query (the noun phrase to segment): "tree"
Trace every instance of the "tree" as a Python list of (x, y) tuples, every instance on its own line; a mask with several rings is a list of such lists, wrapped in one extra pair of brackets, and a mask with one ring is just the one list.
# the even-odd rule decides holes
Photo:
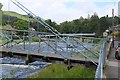
[(0, 10), (1, 10), (3, 6), (0, 2)]
[(90, 19), (88, 26), (89, 26), (89, 31), (90, 33), (97, 32), (97, 30), (99, 26), (99, 17), (95, 15), (93, 15)]
[(47, 19), (49, 20), (44, 21), (52, 27), (58, 30), (59, 30), (59, 28), (56, 22), (55, 22), (50, 19)]
[(97, 32), (99, 36), (102, 35), (102, 34), (105, 30), (109, 28), (108, 17), (104, 17), (106, 16), (102, 17), (101, 17), (99, 21), (99, 30), (98, 28)]
[(0, 26), (2, 23), (2, 10), (1, 10), (3, 5), (0, 3)]
[[(75, 19), (77, 20), (73, 20), (71, 23), (72, 29), (71, 28), (72, 32), (73, 33), (78, 33), (82, 31), (80, 21), (79, 19)], [(81, 18), (80, 17), (80, 19), (81, 19)], [(82, 19), (83, 19), (83, 18), (82, 17)]]
[(72, 26), (71, 22), (66, 21), (60, 24), (60, 32), (63, 33), (72, 33), (71, 29), (72, 31), (73, 27), (73, 24)]
[(30, 27), (28, 24), (28, 22), (23, 20), (18, 20), (12, 24), (17, 27), (14, 27), (19, 30), (28, 30), (28, 27)]

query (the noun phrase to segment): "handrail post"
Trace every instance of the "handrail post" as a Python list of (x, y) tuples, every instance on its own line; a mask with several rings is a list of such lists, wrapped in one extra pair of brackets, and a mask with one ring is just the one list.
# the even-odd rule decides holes
[(23, 41), (24, 51), (25, 49), (25, 33), (24, 31), (23, 37)]

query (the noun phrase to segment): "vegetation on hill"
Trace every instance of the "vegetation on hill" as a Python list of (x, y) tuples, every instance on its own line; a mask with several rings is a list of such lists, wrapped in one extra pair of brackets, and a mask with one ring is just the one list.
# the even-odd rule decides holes
[(2, 23), (2, 17), (1, 19), (2, 15), (1, 17), (2, 11), (3, 10), (1, 10), (3, 5), (0, 3), (0, 26)]
[(4, 15), (15, 17), (22, 20), (29, 21), (30, 20), (28, 16), (19, 14), (15, 12), (9, 11), (4, 11), (3, 14)]

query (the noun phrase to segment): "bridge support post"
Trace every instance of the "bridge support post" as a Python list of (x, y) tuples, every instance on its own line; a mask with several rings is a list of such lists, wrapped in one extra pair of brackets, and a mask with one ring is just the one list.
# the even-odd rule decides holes
[(48, 57), (44, 56), (43, 59), (43, 61), (48, 62), (50, 62), (50, 59)]
[(91, 62), (89, 61), (85, 61), (85, 65), (86, 67), (90, 67), (91, 66)]
[(25, 61), (25, 63), (27, 66), (29, 62), (30, 64), (30, 55), (28, 53)]
[(13, 57), (13, 53), (11, 52), (9, 52), (9, 57)]
[(84, 42), (84, 38), (82, 38), (82, 42)]
[(71, 64), (70, 59), (66, 59), (65, 58), (64, 63), (67, 64), (67, 70), (70, 70), (73, 66)]
[(25, 40), (25, 33), (24, 31), (23, 37), (23, 41), (24, 51), (25, 49), (25, 45), (26, 47)]

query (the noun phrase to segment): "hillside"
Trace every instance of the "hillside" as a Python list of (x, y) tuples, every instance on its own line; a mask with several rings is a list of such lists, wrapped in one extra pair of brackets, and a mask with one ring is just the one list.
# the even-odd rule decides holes
[[(34, 18), (30, 18), (26, 15), (23, 15), (16, 12), (10, 11), (2, 11), (2, 19), (1, 17), (2, 21), (1, 19), (0, 22), (2, 22), (3, 26), (7, 25), (11, 25), (12, 27), (16, 26), (16, 29), (22, 30), (26, 30), (29, 28), (27, 27), (32, 27), (37, 30), (38, 28), (37, 29), (38, 26), (42, 28), (39, 29), (39, 31), (44, 32), (42, 31), (46, 32), (47, 30), (46, 31), (45, 27), (43, 27), (44, 26), (39, 23), (37, 23), (37, 22)], [(50, 19), (46, 20), (42, 19), (41, 17), (40, 20), (52, 23)]]
[(14, 12), (10, 11), (3, 11), (3, 15), (7, 15), (9, 17), (10, 16), (15, 17), (19, 19), (26, 20), (24, 21), (28, 21), (31, 20), (27, 17), (29, 16), (19, 14), (19, 13)]
[[(4, 25), (8, 23), (9, 21), (13, 22), (19, 20), (20, 19), (25, 21), (29, 21), (29, 20), (33, 21), (33, 19), (29, 19), (27, 15), (22, 15), (18, 13), (11, 11), (3, 11), (1, 10), (3, 6), (0, 2), (0, 23), (3, 22), (2, 24)], [(1, 14), (2, 14), (2, 15), (1, 16)]]
[[(61, 33), (68, 33), (66, 34), (71, 33), (93, 33), (93, 32), (97, 34), (98, 37), (102, 37), (104, 31), (110, 27), (112, 26), (112, 17), (109, 17), (108, 15), (101, 17), (94, 15), (92, 15), (89, 19), (81, 17), (78, 19), (77, 19), (70, 21), (66, 21), (59, 24), (59, 25), (55, 22), (50, 19), (46, 20), (43, 20), (46, 22), (51, 26), (58, 30)], [(24, 30), (28, 30), (29, 27), (33, 27), (34, 29), (38, 31), (44, 32), (48, 31), (47, 32), (49, 31), (45, 29), (45, 27), (33, 19), (28, 18), (28, 16), (26, 15), (22, 15), (15, 12), (7, 11), (3, 11), (2, 22), (3, 25), (11, 24), (9, 25), (14, 26), (17, 28), (15, 29)], [(116, 16), (114, 18), (114, 25), (116, 25), (120, 24), (120, 18)]]

